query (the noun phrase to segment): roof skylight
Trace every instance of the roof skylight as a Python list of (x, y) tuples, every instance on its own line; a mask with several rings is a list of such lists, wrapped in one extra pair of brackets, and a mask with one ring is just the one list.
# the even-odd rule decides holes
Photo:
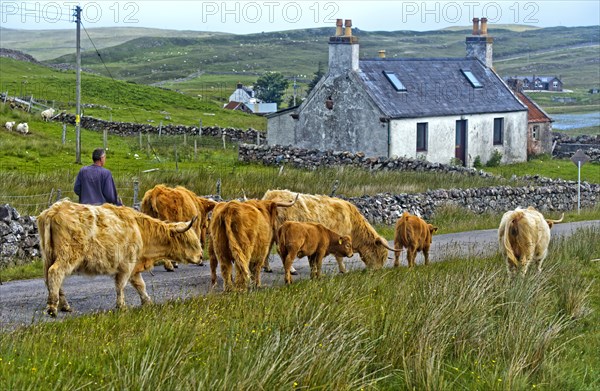
[(384, 74), (388, 80), (393, 86), (396, 90), (397, 91), (406, 91), (406, 88), (395, 73), (391, 72), (383, 71)]
[(483, 86), (475, 76), (470, 70), (467, 70), (461, 69), (461, 71), (463, 74), (474, 88), (482, 88)]

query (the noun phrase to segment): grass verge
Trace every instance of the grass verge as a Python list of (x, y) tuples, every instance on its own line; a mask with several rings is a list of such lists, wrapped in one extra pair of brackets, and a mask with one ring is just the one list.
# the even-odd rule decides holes
[(473, 389), (499, 390), (512, 389), (563, 389), (594, 390), (600, 383), (600, 332), (596, 326), (599, 322), (600, 290), (595, 282), (600, 264), (591, 261), (592, 254), (600, 254), (600, 229), (583, 229), (570, 237), (553, 241), (544, 272), (512, 280), (507, 277), (503, 261), (499, 256), (477, 260), (454, 259), (424, 267), (360, 271), (341, 276), (326, 276), (317, 281), (300, 281), (289, 287), (268, 288), (248, 293), (216, 294), (121, 312), (109, 312), (38, 325), (0, 335), (0, 388), (5, 389), (133, 389), (328, 389), (351, 390), (359, 389), (438, 390)]

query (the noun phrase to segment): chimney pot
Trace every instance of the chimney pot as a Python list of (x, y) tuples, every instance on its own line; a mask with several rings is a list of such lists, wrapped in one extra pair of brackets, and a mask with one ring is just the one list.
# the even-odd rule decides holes
[(343, 24), (342, 19), (336, 19), (336, 31), (335, 36), (342, 36), (342, 28)]
[(473, 18), (472, 36), (473, 35), (479, 35), (479, 18)]
[(481, 24), (480, 35), (487, 35), (487, 18), (483, 17), (482, 19), (481, 17)]
[(352, 27), (352, 23), (351, 19), (346, 19), (344, 25), (345, 23), (345, 36), (352, 36), (352, 32), (351, 27)]
[(379, 58), (385, 58), (386, 56), (386, 50), (379, 50), (378, 53), (379, 54)]

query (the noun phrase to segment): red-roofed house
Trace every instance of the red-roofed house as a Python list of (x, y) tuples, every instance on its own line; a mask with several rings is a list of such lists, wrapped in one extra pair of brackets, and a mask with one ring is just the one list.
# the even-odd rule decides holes
[(515, 94), (520, 101), (528, 107), (528, 131), (527, 152), (528, 156), (543, 154), (552, 154), (552, 123), (553, 121), (543, 109), (521, 91), (515, 91)]

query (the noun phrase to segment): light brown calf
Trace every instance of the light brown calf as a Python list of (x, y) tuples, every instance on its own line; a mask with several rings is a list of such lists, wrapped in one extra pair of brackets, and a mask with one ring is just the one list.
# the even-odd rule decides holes
[[(394, 243), (395, 247), (401, 250), (407, 247), (407, 261), (408, 267), (412, 267), (416, 265), (416, 255), (418, 251), (422, 251), (424, 256), (426, 266), (429, 262), (429, 251), (432, 240), (432, 234), (437, 231), (437, 227), (427, 223), (418, 216), (412, 215), (405, 211), (401, 217), (397, 222), (395, 228), (395, 236)], [(401, 251), (394, 253), (394, 267), (400, 266), (400, 261)]]
[(291, 269), (294, 259), (307, 256), (308, 258), (311, 270), (311, 278), (316, 278), (320, 277), (323, 258), (328, 254), (332, 254), (337, 257), (351, 257), (353, 254), (351, 237), (347, 236), (341, 236), (319, 223), (311, 223), (293, 222), (287, 221), (279, 228), (277, 233), (278, 251), (284, 265), (285, 275), (285, 281), (288, 285), (292, 283), (291, 274)]

